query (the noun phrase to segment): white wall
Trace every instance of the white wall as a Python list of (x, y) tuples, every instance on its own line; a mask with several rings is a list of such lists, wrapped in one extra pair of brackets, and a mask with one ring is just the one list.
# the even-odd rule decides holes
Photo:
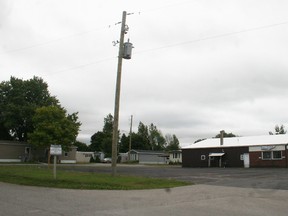
[(79, 163), (89, 163), (91, 158), (92, 156), (93, 158), (94, 152), (81, 152), (77, 151), (76, 154), (76, 162)]

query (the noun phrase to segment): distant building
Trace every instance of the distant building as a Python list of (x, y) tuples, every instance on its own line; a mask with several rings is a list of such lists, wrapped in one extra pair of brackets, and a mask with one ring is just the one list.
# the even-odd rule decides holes
[(169, 163), (180, 163), (178, 164), (182, 163), (182, 150), (172, 150), (174, 151), (170, 151), (169, 154)]
[(131, 150), (130, 153), (130, 160), (133, 161), (139, 161), (139, 164), (165, 164), (169, 163), (169, 155), (162, 151), (143, 150)]
[(288, 135), (266, 135), (264, 136), (249, 136), (245, 137), (219, 138), (215, 138), (207, 139), (191, 145), (182, 148), (182, 166), (185, 167), (257, 167), (278, 167), (287, 168), (288, 164)]
[(120, 163), (124, 163), (129, 161), (129, 156), (128, 152), (126, 153), (119, 153), (120, 161)]
[(90, 163), (91, 158), (95, 159), (94, 158), (94, 152), (88, 152), (76, 151), (76, 163)]
[(23, 142), (11, 141), (7, 141), (1, 140), (0, 143), (0, 162), (23, 162), (28, 161), (31, 159), (32, 155), (31, 150), (31, 146), (27, 143)]
[(103, 161), (105, 157), (105, 153), (103, 152), (96, 152), (98, 151), (94, 152), (94, 157), (95, 161), (96, 159), (100, 159), (99, 160), (101, 163)]
[[(35, 149), (29, 144), (25, 142), (11, 141), (0, 140), (0, 162), (18, 162), (39, 161), (46, 161), (47, 163), (48, 155), (48, 150), (44, 148), (39, 149)], [(58, 162), (63, 163), (76, 163), (76, 153), (77, 147), (74, 146), (73, 145), (69, 151), (62, 151), (62, 155), (57, 157)]]
[(60, 163), (67, 164), (72, 164), (76, 163), (76, 156), (77, 148), (76, 146), (72, 146), (69, 150), (70, 151), (62, 151), (62, 155), (60, 157), (59, 155), (58, 161), (59, 159)]

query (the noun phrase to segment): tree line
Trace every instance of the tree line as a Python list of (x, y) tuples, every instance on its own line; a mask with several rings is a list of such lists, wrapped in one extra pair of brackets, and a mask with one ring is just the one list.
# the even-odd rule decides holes
[[(48, 84), (42, 78), (36, 77), (27, 80), (19, 79), (11, 76), (9, 81), (4, 81), (0, 83), (0, 140), (15, 140), (29, 143), (36, 148), (47, 148), (52, 144), (61, 144), (63, 149), (67, 150), (73, 145), (78, 146), (78, 150), (93, 151), (102, 151), (109, 155), (112, 148), (113, 118), (111, 114), (107, 115), (104, 119), (104, 125), (102, 131), (95, 132), (91, 137), (90, 146), (76, 140), (81, 124), (78, 120), (78, 112), (68, 114), (65, 108), (61, 106), (60, 102), (56, 97), (51, 95), (48, 89)], [(153, 123), (145, 126), (141, 121), (138, 127), (138, 131), (128, 135), (119, 133), (119, 137), (118, 152), (127, 152), (129, 148), (130, 135), (132, 140), (131, 144), (133, 149), (153, 150), (168, 150), (179, 149), (179, 141), (176, 136), (168, 134), (164, 137), (160, 130)]]
[(68, 114), (65, 108), (61, 106), (60, 102), (56, 97), (51, 95), (48, 89), (48, 84), (38, 77), (34, 77), (28, 80), (22, 80), (11, 76), (9, 81), (4, 81), (0, 83), (0, 139), (5, 140), (13, 140), (25, 142), (28, 142), (36, 148), (46, 148), (53, 144), (61, 144), (63, 149), (67, 150), (75, 143), (79, 130), (81, 124), (78, 120), (78, 113)]
[[(68, 149), (73, 145), (77, 145), (79, 150), (92, 151), (102, 151), (111, 155), (111, 148), (113, 128), (113, 116), (110, 114), (104, 118), (104, 125), (102, 130), (95, 133), (91, 136), (90, 145), (87, 145), (76, 140), (81, 124), (78, 120), (78, 112), (68, 114), (65, 108), (61, 106), (60, 102), (56, 97), (51, 95), (48, 89), (48, 84), (42, 78), (34, 77), (28, 80), (23, 80), (11, 76), (9, 81), (4, 81), (0, 83), (0, 140), (14, 140), (28, 142), (35, 147), (47, 148), (52, 144), (61, 144), (64, 150)], [(160, 130), (152, 123), (146, 126), (143, 122), (139, 122), (138, 131), (131, 134), (119, 134), (118, 152), (128, 152), (130, 139), (131, 137), (131, 145), (133, 149), (152, 150), (175, 150), (179, 149), (179, 141), (176, 135), (168, 134), (164, 136)], [(273, 132), (268, 132), (271, 135), (287, 134), (284, 125), (276, 125)], [(226, 133), (224, 130), (224, 137), (233, 137), (238, 136), (231, 133)], [(199, 138), (196, 142), (203, 140)], [(220, 137), (219, 133), (216, 137)]]
[[(274, 132), (270, 131), (269, 130), (269, 135), (277, 135), (286, 134), (287, 132), (287, 130), (285, 130), (285, 126), (283, 124), (279, 126), (277, 123), (274, 128)], [(239, 137), (239, 136), (234, 134), (230, 132), (231, 133), (228, 133), (224, 131), (223, 132), (223, 137), (227, 138), (228, 137)], [(202, 141), (208, 138), (202, 138), (204, 139), (199, 139), (194, 142), (195, 143)], [(218, 134), (213, 137), (214, 138), (219, 138), (221, 137), (221, 133)]]
[[(127, 134), (118, 132), (119, 135), (118, 152), (129, 152), (130, 135), (131, 137), (131, 149), (141, 150), (168, 151), (173, 150), (177, 150), (181, 147), (178, 139), (175, 134), (167, 134), (164, 136), (160, 130), (153, 123), (146, 125), (140, 121), (137, 132), (133, 132), (127, 135)], [(85, 151), (100, 151), (104, 152), (108, 155), (111, 155), (111, 147), (113, 132), (113, 116), (109, 113), (104, 119), (104, 125), (102, 131), (98, 131), (91, 136), (90, 146), (86, 146), (80, 143), (75, 143), (78, 145), (78, 149), (81, 149)]]

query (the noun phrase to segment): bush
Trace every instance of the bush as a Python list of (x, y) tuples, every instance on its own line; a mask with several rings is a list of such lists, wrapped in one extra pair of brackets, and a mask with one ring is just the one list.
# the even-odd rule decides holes
[(178, 161), (176, 162), (169, 161), (169, 165), (181, 165), (182, 163)]
[(94, 160), (94, 157), (91, 157), (90, 159), (90, 163), (100, 163), (101, 161), (100, 162), (100, 157), (98, 156), (96, 156)]

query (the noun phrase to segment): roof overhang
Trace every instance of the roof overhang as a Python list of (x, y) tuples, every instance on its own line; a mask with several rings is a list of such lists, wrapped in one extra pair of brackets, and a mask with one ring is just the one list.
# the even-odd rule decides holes
[(221, 157), (226, 153), (209, 153), (209, 157)]

